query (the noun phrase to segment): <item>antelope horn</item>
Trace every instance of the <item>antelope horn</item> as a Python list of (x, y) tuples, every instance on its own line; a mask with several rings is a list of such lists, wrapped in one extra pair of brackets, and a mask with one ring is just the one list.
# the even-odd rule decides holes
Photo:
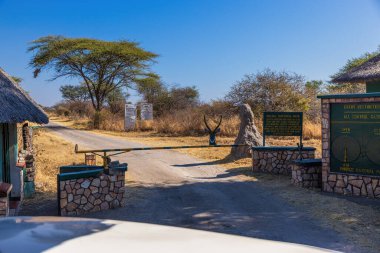
[(211, 132), (212, 132), (208, 124), (207, 125), (206, 115), (204, 115), (204, 122), (207, 129)]
[(222, 122), (222, 116), (220, 116), (220, 119), (218, 124), (214, 130), (214, 132), (218, 129)]

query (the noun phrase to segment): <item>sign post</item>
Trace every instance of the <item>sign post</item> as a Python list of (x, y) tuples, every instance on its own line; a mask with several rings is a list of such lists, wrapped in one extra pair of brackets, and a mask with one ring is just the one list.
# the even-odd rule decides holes
[(265, 140), (266, 136), (299, 136), (300, 140), (299, 147), (302, 149), (303, 114), (302, 112), (264, 112), (263, 131), (263, 146), (265, 146)]
[(126, 104), (125, 107), (125, 130), (132, 130), (135, 128), (136, 120), (136, 106), (131, 104)]
[(153, 104), (149, 103), (142, 103), (140, 104), (141, 108), (140, 113), (141, 120), (153, 120)]

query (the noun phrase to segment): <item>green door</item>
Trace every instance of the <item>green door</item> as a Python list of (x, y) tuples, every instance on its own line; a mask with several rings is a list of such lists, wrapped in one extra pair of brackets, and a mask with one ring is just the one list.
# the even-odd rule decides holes
[(0, 181), (10, 183), (10, 159), (9, 154), (10, 150), (9, 143), (9, 125), (7, 124), (0, 124)]

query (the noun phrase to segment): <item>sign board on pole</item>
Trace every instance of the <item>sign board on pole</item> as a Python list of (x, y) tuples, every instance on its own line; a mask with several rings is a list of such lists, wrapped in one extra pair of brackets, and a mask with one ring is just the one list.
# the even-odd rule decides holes
[(149, 103), (141, 103), (141, 109), (140, 114), (141, 120), (153, 120), (153, 104)]
[(131, 104), (126, 104), (125, 107), (125, 130), (131, 130), (135, 129), (136, 119), (136, 106)]
[(264, 112), (263, 132), (264, 144), (265, 147), (265, 136), (300, 136), (302, 144), (302, 124), (303, 112)]

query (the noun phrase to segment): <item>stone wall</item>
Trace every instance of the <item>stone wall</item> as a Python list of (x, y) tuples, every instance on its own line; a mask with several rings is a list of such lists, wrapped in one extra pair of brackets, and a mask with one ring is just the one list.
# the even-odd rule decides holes
[[(253, 165), (252, 167), (254, 172), (262, 172), (266, 173), (275, 174), (291, 175), (291, 165), (292, 161), (300, 158), (299, 150), (295, 147), (253, 147)], [(302, 159), (313, 159), (315, 156), (315, 148), (309, 147), (304, 147), (302, 151)]]
[(369, 102), (380, 102), (380, 97), (363, 97), (357, 96), (359, 97), (333, 98), (322, 98), (321, 102), (322, 104), (322, 191), (331, 192), (342, 194), (360, 196), (365, 196), (375, 198), (380, 198), (380, 181), (378, 177), (363, 176), (346, 174), (341, 174), (330, 172), (330, 104), (335, 103), (346, 103)]
[(7, 197), (0, 197), (0, 217), (9, 216), (9, 198)]
[(18, 138), (18, 148), (19, 146), (18, 161), (19, 167), (23, 168), (24, 173), (23, 184), (23, 197), (30, 198), (34, 196), (35, 190), (35, 172), (36, 174), (35, 167), (36, 169), (35, 162), (35, 157), (33, 147), (33, 129), (26, 124), (20, 125), (19, 124), (17, 128)]
[(291, 166), (292, 170), (292, 177), (291, 181), (294, 185), (306, 188), (321, 188), (321, 159), (306, 159), (302, 160), (295, 160)]
[(5, 216), (9, 216), (9, 208), (10, 210), (9, 201), (9, 194), (12, 188), (12, 185), (7, 183), (1, 182), (0, 183), (0, 217)]
[[(126, 204), (125, 179), (125, 169), (111, 168), (109, 175), (102, 172), (100, 174), (89, 177), (64, 180), (59, 181), (59, 213), (63, 216), (71, 216), (80, 215), (85, 213), (92, 212), (125, 206)], [(66, 173), (76, 177), (80, 177), (80, 174), (70, 173)], [(62, 178), (66, 174), (61, 174)]]

